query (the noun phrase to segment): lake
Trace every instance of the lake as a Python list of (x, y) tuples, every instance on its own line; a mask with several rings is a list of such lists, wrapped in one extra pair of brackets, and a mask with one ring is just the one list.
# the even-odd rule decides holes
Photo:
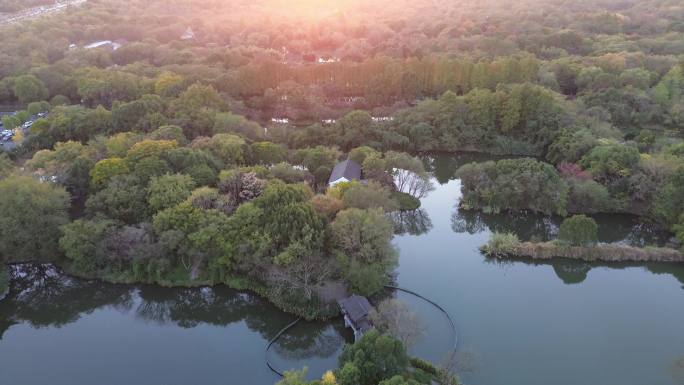
[[(538, 262), (521, 260), (503, 263), (485, 259), (477, 248), (487, 241), (491, 230), (516, 232), (522, 239), (552, 239), (561, 220), (537, 215), (487, 215), (457, 210), (460, 187), (452, 172), (459, 165), (479, 157), (466, 155), (430, 158), (428, 166), (434, 172), (436, 189), (423, 199), (420, 211), (393, 215), (398, 235), (394, 242), (400, 254), (396, 283), (431, 298), (449, 311), (457, 325), (461, 378), (468, 385), (601, 384), (639, 385), (684, 384), (684, 367), (675, 363), (684, 358), (684, 266), (667, 264), (601, 265), (569, 261)], [(264, 350), (270, 338), (296, 317), (283, 313), (257, 296), (225, 288), (173, 289), (144, 285), (116, 285), (67, 277), (51, 265), (14, 265), (11, 292), (0, 304), (0, 385), (91, 385), (272, 384), (278, 379), (264, 363)], [(312, 378), (335, 366), (344, 342), (352, 340), (339, 319), (326, 323), (300, 323), (283, 336), (268, 354), (277, 369), (308, 367)], [(414, 308), (428, 330), (412, 350), (412, 354), (439, 363), (454, 343), (446, 318), (432, 307), (407, 294), (394, 294)], [(598, 216), (602, 241), (635, 244), (663, 244), (668, 236), (630, 216)]]

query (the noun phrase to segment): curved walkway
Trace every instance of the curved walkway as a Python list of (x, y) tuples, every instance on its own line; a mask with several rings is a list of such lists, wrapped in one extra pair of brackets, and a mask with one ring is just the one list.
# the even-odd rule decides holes
[(265, 359), (266, 363), (270, 370), (281, 377), (284, 377), (284, 374), (273, 367), (269, 360), (268, 353), (272, 345), (288, 330), (297, 324), (302, 318), (298, 318), (286, 326), (277, 333), (274, 338), (270, 340), (265, 351)]
[[(448, 320), (452, 329), (454, 342), (453, 347), (453, 351), (457, 351), (457, 346), (458, 338), (455, 323), (449, 313), (437, 303), (413, 291), (396, 286), (386, 285), (383, 287), (390, 289), (401, 291), (415, 296), (431, 304), (443, 313)], [(297, 324), (302, 318), (298, 318), (286, 326), (277, 333), (269, 342), (265, 351), (265, 361), (270, 370), (282, 378), (284, 374), (276, 369), (269, 361), (268, 353), (272, 345), (286, 332)]]

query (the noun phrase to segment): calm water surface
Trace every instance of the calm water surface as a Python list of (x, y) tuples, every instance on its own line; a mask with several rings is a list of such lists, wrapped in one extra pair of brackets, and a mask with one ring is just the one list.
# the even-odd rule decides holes
[[(491, 230), (516, 232), (523, 239), (553, 239), (558, 227), (559, 219), (530, 215), (487, 215), (458, 211), (459, 183), (452, 175), (457, 166), (474, 158), (465, 155), (457, 157), (437, 157), (428, 162), (435, 175), (436, 190), (423, 200), (422, 210), (394, 216), (398, 235), (394, 241), (400, 252), (397, 283), (426, 295), (445, 306), (457, 322), (462, 379), (470, 385), (573, 385), (582, 384), (661, 385), (684, 384), (684, 367), (675, 363), (684, 358), (684, 267), (665, 264), (618, 265), (607, 266), (565, 261), (542, 263), (527, 261), (500, 263), (486, 260), (476, 249), (487, 240)], [(263, 362), (266, 342), (295, 317), (282, 313), (258, 297), (224, 288), (167, 289), (150, 286), (111, 285), (65, 277), (51, 266), (13, 266), (14, 279), (9, 297), (0, 302), (0, 385), (91, 385), (272, 384), (276, 379)], [(312, 378), (335, 366), (343, 343), (351, 338), (339, 320), (329, 323), (301, 323), (283, 337), (269, 355), (281, 369), (308, 367)], [(404, 294), (398, 294), (418, 312), (428, 330), (411, 353), (438, 363), (453, 343), (445, 317), (427, 305)], [(598, 216), (603, 241), (636, 244), (662, 244), (668, 237), (629, 216)]]

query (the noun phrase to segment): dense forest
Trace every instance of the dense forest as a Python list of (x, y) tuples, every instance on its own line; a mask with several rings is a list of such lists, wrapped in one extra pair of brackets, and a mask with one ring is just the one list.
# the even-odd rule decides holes
[[(0, 159), (0, 260), (5, 261), (57, 261), (71, 273), (121, 282), (154, 282), (167, 285), (222, 283), (259, 292), (281, 307), (309, 318), (324, 318), (338, 311), (330, 299), (341, 291), (371, 295), (384, 286), (396, 264), (391, 214), (413, 206), (432, 186), (420, 157), (438, 152), (473, 151), (505, 156), (510, 159), (465, 165), (458, 170), (463, 192), (462, 208), (490, 213), (528, 210), (554, 215), (628, 213), (656, 223), (673, 234), (673, 248), (684, 242), (684, 4), (674, 0), (574, 1), (547, 0), (499, 1), (388, 1), (238, 0), (230, 1), (92, 0), (57, 14), (0, 26), (0, 111), (15, 112), (2, 115), (3, 143)], [(361, 165), (366, 183), (353, 182), (326, 189), (333, 166), (348, 157)], [(46, 2), (0, 1), (0, 13)]]

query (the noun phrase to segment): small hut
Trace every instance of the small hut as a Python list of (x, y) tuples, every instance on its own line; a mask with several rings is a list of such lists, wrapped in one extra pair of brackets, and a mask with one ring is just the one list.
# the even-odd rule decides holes
[(353, 329), (355, 341), (359, 339), (369, 330), (373, 329), (373, 325), (369, 315), (372, 307), (367, 298), (362, 296), (354, 295), (352, 296), (338, 301), (338, 304), (344, 317), (345, 326)]
[(350, 159), (346, 160), (341, 162), (336, 165), (335, 166), (331, 173), (328, 184), (330, 188), (331, 187), (339, 183), (352, 181), (356, 180), (357, 181), (361, 179), (362, 170), (362, 166)]

